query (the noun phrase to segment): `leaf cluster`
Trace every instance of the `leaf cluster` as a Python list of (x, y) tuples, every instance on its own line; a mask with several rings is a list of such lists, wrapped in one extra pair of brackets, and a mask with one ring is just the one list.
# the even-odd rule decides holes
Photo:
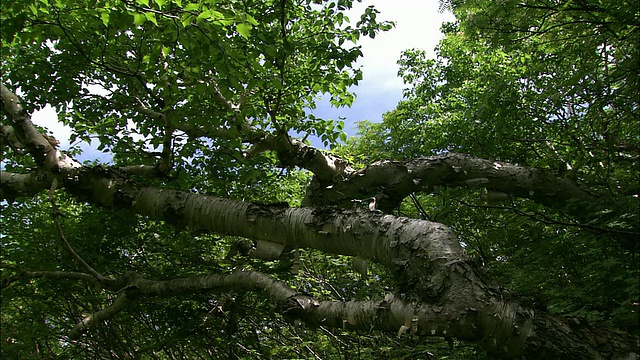
[(594, 203), (575, 202), (564, 209), (554, 210), (512, 197), (497, 204), (486, 203), (486, 190), (436, 188), (432, 194), (416, 194), (398, 209), (399, 213), (445, 223), (453, 227), (471, 254), (505, 285), (530, 302), (559, 314), (576, 316), (638, 332), (638, 250), (640, 175), (640, 108), (637, 95), (640, 29), (630, 16), (637, 13), (638, 3), (609, 1), (590, 2), (502, 1), (453, 1), (444, 3), (454, 11), (458, 21), (443, 25), (445, 35), (437, 48), (437, 58), (429, 59), (423, 50), (406, 50), (399, 61), (401, 75), (406, 85), (405, 99), (379, 123), (360, 123), (358, 138), (352, 139), (343, 151), (362, 163), (386, 159), (411, 159), (421, 156), (457, 152), (544, 169), (572, 180), (600, 199)]

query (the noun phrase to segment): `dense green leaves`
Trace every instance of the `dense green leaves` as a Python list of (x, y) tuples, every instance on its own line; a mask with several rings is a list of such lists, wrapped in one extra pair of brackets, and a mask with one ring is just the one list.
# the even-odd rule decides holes
[[(75, 130), (75, 138), (87, 140), (90, 135), (97, 135), (104, 151), (142, 155), (160, 146), (151, 139), (162, 139), (164, 124), (154, 114), (169, 114), (173, 122), (208, 131), (241, 127), (247, 119), (258, 129), (311, 133), (331, 143), (336, 139), (332, 125), (306, 118), (304, 109), (313, 108), (318, 94), (329, 93), (335, 106), (349, 105), (355, 99), (348, 89), (362, 77), (352, 65), (362, 53), (356, 45), (348, 45), (363, 35), (374, 36), (377, 31), (389, 28), (388, 24), (376, 22), (374, 9), (369, 8), (356, 26), (348, 24), (340, 11), (351, 7), (349, 0), (318, 6), (305, 1), (291, 3), (279, 1), (256, 2), (106, 1), (78, 2), (34, 2), (28, 6), (34, 11), (24, 12), (25, 4), (3, 4), (3, 46), (6, 55), (2, 62), (6, 79), (23, 91), (28, 104), (50, 104), (67, 114), (62, 120)], [(182, 154), (177, 163), (194, 154), (183, 140), (173, 143)], [(237, 151), (242, 145), (231, 140), (224, 148)]]
[[(229, 1), (107, 0), (35, 1), (2, 2), (2, 60), (3, 84), (19, 90), (27, 108), (36, 109), (50, 103), (73, 130), (72, 140), (97, 141), (97, 145), (114, 165), (156, 165), (165, 146), (166, 129), (172, 129), (172, 171), (161, 178), (136, 177), (148, 184), (250, 201), (300, 203), (310, 174), (277, 167), (274, 153), (264, 153), (248, 158), (241, 152), (266, 134), (295, 132), (318, 137), (328, 145), (344, 139), (343, 122), (307, 117), (305, 109), (314, 108), (317, 97), (327, 93), (335, 106), (351, 105), (355, 97), (348, 89), (363, 78), (354, 63), (362, 54), (355, 41), (390, 28), (389, 24), (376, 21), (376, 11), (369, 7), (359, 21), (350, 23), (343, 12), (351, 7), (353, 1)], [(162, 356), (168, 358), (205, 357), (278, 358), (307, 357), (320, 350), (330, 357), (341, 352), (360, 354), (359, 347), (346, 348), (340, 334), (308, 334), (280, 316), (274, 317), (267, 300), (253, 294), (208, 294), (142, 301), (127, 314), (115, 317), (116, 325), (102, 327), (72, 345), (67, 335), (78, 320), (112, 302), (117, 294), (69, 281), (15, 279), (23, 271), (86, 271), (63, 247), (51, 216), (51, 205), (43, 196), (38, 201), (3, 204), (2, 235), (3, 281), (17, 280), (2, 291), (2, 358), (56, 357), (69, 358)], [(301, 262), (307, 269), (300, 275), (291, 274), (291, 261), (254, 262), (242, 256), (226, 256), (237, 239), (193, 233), (179, 225), (89, 207), (58, 194), (56, 200), (66, 215), (61, 227), (72, 248), (96, 270), (108, 276), (134, 271), (149, 278), (166, 279), (213, 273), (226, 273), (242, 268), (258, 268), (318, 296), (334, 282), (342, 296), (363, 298), (382, 291), (384, 279), (377, 279), (372, 287), (351, 270), (341, 274), (347, 259), (335, 259), (329, 268), (326, 257), (317, 253), (301, 254)], [(18, 172), (28, 171), (28, 159), (3, 146), (3, 169)]]
[[(413, 194), (394, 211), (398, 214), (451, 225), (465, 248), (484, 270), (528, 306), (638, 333), (638, 212), (640, 141), (638, 117), (638, 47), (637, 3), (608, 1), (526, 2), (506, 1), (442, 2), (458, 16), (458, 22), (445, 25), (437, 59), (428, 59), (422, 50), (408, 50), (400, 60), (400, 74), (407, 84), (406, 99), (379, 124), (362, 122), (358, 138), (346, 139), (343, 121), (325, 120), (307, 114), (319, 96), (327, 93), (335, 107), (349, 105), (356, 99), (349, 89), (363, 77), (355, 62), (362, 54), (356, 40), (389, 29), (391, 24), (377, 21), (377, 10), (368, 6), (360, 18), (350, 22), (345, 13), (353, 1), (27, 0), (2, 3), (2, 81), (20, 92), (29, 110), (52, 104), (74, 131), (73, 140), (96, 141), (118, 170), (97, 166), (92, 171), (113, 175), (131, 165), (146, 165), (154, 171), (131, 174), (127, 182), (281, 206), (299, 206), (312, 175), (277, 163), (290, 154), (271, 146), (273, 139), (283, 139), (293, 148), (295, 143), (285, 135), (315, 136), (335, 150), (357, 167), (385, 159), (407, 159), (453, 151), (541, 168), (572, 179), (599, 200), (588, 203), (570, 200), (566, 207), (549, 207), (488, 189), (434, 186), (427, 193)], [(67, 279), (46, 279), (34, 271), (88, 271), (65, 247), (51, 214), (61, 215), (42, 193), (34, 199), (2, 204), (2, 357), (11, 358), (384, 358), (479, 357), (474, 348), (450, 339), (428, 341), (412, 334), (355, 333), (342, 329), (307, 330), (289, 313), (275, 314), (267, 298), (255, 293), (210, 291), (162, 297), (143, 297), (113, 318), (72, 342), (70, 329), (85, 316), (113, 304), (121, 292)], [(90, 206), (60, 190), (50, 192), (62, 211), (61, 231), (79, 256), (105, 276), (120, 276), (132, 271), (148, 279), (165, 280), (207, 274), (228, 274), (240, 269), (261, 271), (318, 300), (380, 300), (398, 287), (389, 269), (371, 263), (368, 277), (347, 265), (352, 259), (308, 249), (286, 249), (281, 259), (270, 261), (249, 258), (241, 246), (256, 247), (251, 240), (200, 233), (167, 215), (167, 222)], [(18, 150), (3, 146), (3, 169), (22, 174), (36, 165)], [(250, 153), (249, 144), (276, 151)], [(369, 205), (369, 199), (352, 199), (354, 206)]]
[(638, 268), (640, 124), (638, 90), (640, 27), (629, 15), (638, 13), (638, 2), (595, 1), (540, 2), (492, 1), (452, 2), (444, 4), (453, 9), (459, 21), (443, 26), (445, 37), (438, 45), (438, 59), (427, 59), (424, 50), (407, 50), (399, 62), (401, 75), (407, 85), (406, 99), (385, 116), (382, 124), (360, 123), (360, 135), (346, 152), (363, 163), (381, 159), (406, 159), (452, 151), (546, 169), (570, 178), (598, 196), (602, 203), (576, 203), (562, 213), (509, 197), (507, 201), (487, 204), (485, 191), (438, 189), (431, 196), (416, 196), (415, 201), (408, 201), (399, 211), (452, 225), (467, 245), (469, 251), (509, 288), (552, 312), (581, 317), (638, 331)]

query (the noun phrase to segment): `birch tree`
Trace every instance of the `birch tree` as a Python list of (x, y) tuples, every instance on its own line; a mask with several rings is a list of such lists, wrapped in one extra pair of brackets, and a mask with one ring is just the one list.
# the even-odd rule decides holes
[[(357, 40), (391, 28), (391, 24), (377, 21), (373, 6), (351, 22), (343, 13), (353, 2), (277, 1), (29, 1), (3, 4), (3, 68), (2, 99), (3, 169), (1, 179), (3, 208), (3, 354), (10, 356), (106, 356), (140, 358), (216, 357), (347, 357), (353, 354), (353, 335), (384, 334), (387, 343), (433, 338), (475, 344), (490, 356), (517, 358), (638, 358), (638, 338), (626, 331), (592, 325), (575, 316), (566, 317), (532, 306), (490, 277), (453, 229), (433, 218), (401, 216), (409, 199), (420, 209), (420, 197), (454, 188), (484, 196), (485, 201), (519, 199), (576, 217), (595, 230), (584, 210), (585, 203), (600, 212), (610, 212), (603, 195), (547, 168), (527, 166), (447, 150), (406, 159), (392, 158), (364, 163), (366, 153), (356, 159), (353, 153), (370, 139), (365, 136), (350, 148), (332, 152), (315, 148), (305, 139), (313, 135), (328, 145), (347, 140), (341, 123), (308, 115), (320, 94), (327, 94), (335, 106), (349, 105), (355, 97), (348, 89), (362, 78), (354, 63), (361, 54)], [(77, 139), (96, 143), (110, 158), (105, 162), (78, 162), (76, 149), (62, 150), (58, 141), (31, 122), (32, 112), (46, 104), (52, 105)], [(370, 355), (386, 356), (372, 341), (366, 347)], [(637, 228), (617, 231), (625, 240), (637, 233)], [(25, 319), (32, 328), (18, 326)], [(419, 357), (417, 350), (402, 350)]]

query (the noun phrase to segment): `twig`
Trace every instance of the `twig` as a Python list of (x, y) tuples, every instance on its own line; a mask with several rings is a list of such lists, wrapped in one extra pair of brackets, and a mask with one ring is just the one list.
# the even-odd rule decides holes
[(112, 318), (119, 312), (129, 305), (133, 301), (127, 297), (127, 293), (121, 293), (114, 301), (111, 305), (101, 310), (95, 312), (85, 317), (73, 328), (69, 334), (69, 339), (75, 340), (79, 338), (87, 329), (95, 327), (103, 322)]
[(5, 278), (0, 286), (3, 289), (16, 281), (23, 279), (41, 278), (85, 281), (97, 284), (97, 280), (92, 275), (84, 273), (75, 272), (53, 271), (30, 271), (17, 268), (11, 265), (2, 264), (1, 268), (15, 271), (16, 275)]
[(573, 222), (566, 222), (555, 220), (540, 212), (528, 213), (512, 207), (489, 205), (475, 205), (459, 200), (459, 204), (474, 208), (508, 210), (513, 212), (518, 215), (530, 218), (537, 221), (547, 224), (577, 227), (596, 233), (612, 233), (626, 235), (639, 236), (640, 233), (628, 231), (604, 228), (592, 225)]
[(414, 193), (413, 193), (409, 195), (416, 208), (420, 213), (422, 217), (426, 220), (433, 221), (428, 214), (422, 205), (418, 200)]
[(57, 179), (54, 178), (49, 193), (49, 199), (52, 204), (54, 210), (52, 216), (58, 232), (63, 244), (76, 260), (80, 262), (98, 281), (103, 282), (107, 282), (111, 279), (105, 277), (94, 269), (77, 254), (73, 249), (67, 240), (61, 227), (59, 219), (60, 216), (66, 216), (59, 208), (53, 197), (54, 192), (57, 186)]

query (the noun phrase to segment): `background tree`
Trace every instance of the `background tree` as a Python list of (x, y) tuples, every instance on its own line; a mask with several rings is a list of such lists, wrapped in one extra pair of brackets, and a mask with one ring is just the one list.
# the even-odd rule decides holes
[[(566, 39), (549, 42), (567, 23), (587, 24), (567, 29), (583, 35), (596, 24), (612, 22), (623, 9), (559, 7), (450, 3), (461, 23), (448, 25), (439, 63), (424, 60), (419, 52), (410, 52), (401, 60), (405, 80), (411, 84), (406, 100), (380, 124), (362, 124), (361, 136), (336, 153), (323, 152), (292, 136), (317, 136), (327, 145), (345, 138), (341, 124), (307, 115), (319, 94), (329, 93), (335, 106), (350, 104), (355, 97), (347, 90), (362, 77), (353, 62), (361, 55), (355, 41), (391, 27), (378, 21), (371, 6), (353, 26), (343, 14), (352, 1), (76, 1), (28, 1), (2, 4), (3, 200), (2, 355), (7, 357), (250, 358), (428, 357), (445, 354), (465, 359), (478, 350), (458, 341), (469, 340), (492, 355), (536, 358), (637, 356), (637, 309), (637, 164), (638, 158), (637, 103), (632, 100), (637, 23), (610, 25), (616, 41), (605, 32), (582, 50), (600, 53), (600, 62), (587, 72), (576, 69), (573, 77), (565, 74), (571, 54), (558, 50)], [(51, 103), (78, 139), (95, 140), (111, 158), (109, 164), (79, 163), (29, 120), (32, 109)], [(537, 12), (554, 11), (526, 40), (514, 41)], [(530, 53), (554, 60), (540, 63), (516, 55)], [(486, 280), (489, 276), (516, 290), (516, 294)], [(509, 201), (498, 205), (477, 202), (481, 199)], [(445, 343), (423, 341), (428, 336), (448, 339)]]
[(457, 15), (459, 23), (444, 25), (445, 36), (438, 48), (438, 59), (430, 60), (421, 49), (407, 50), (400, 60), (400, 73), (408, 87), (405, 91), (406, 99), (385, 116), (382, 124), (361, 123), (359, 138), (353, 140), (351, 153), (365, 163), (381, 159), (410, 159), (427, 154), (438, 154), (454, 151), (544, 169), (570, 179), (608, 203), (606, 212), (600, 204), (574, 203), (565, 208), (553, 208), (481, 187), (462, 189), (438, 189), (427, 196), (416, 194), (406, 201), (400, 212), (450, 224), (474, 257), (510, 288), (535, 305), (559, 314), (584, 317), (595, 323), (609, 324), (638, 333), (638, 212), (640, 140), (638, 85), (638, 21), (633, 16), (637, 2), (488, 2), (445, 2)]

